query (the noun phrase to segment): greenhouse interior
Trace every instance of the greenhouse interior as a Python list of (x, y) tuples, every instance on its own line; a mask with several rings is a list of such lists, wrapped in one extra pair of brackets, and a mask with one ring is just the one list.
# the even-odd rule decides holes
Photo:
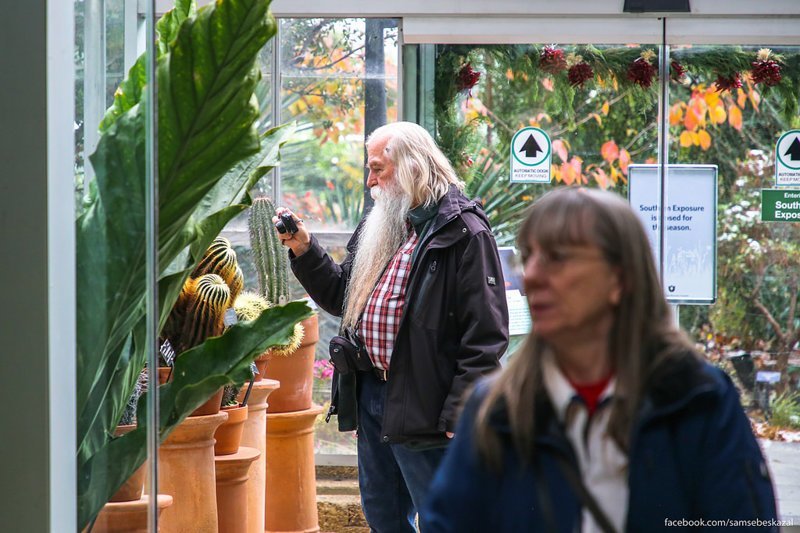
[(6, 399), (24, 398), (26, 416), (6, 412), (5, 467), (4, 531), (154, 532), (647, 531), (684, 526), (800, 532), (800, 3), (795, 0), (395, 1), (327, 0), (52, 0), (10, 3), (0, 27), (4, 76), (0, 150), (7, 165), (0, 184), (0, 220), (6, 249), (0, 272), (11, 284), (2, 297), (3, 387)]

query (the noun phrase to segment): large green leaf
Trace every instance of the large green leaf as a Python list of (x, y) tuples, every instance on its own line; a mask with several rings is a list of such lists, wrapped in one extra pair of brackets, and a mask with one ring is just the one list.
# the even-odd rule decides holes
[[(159, 113), (159, 272), (160, 285), (180, 287), (202, 252), (228, 220), (245, 208), (249, 200), (245, 191), (258, 169), (247, 175), (239, 169), (226, 174), (235, 164), (259, 153), (260, 140), (254, 128), (253, 86), (257, 77), (252, 68), (259, 49), (275, 32), (274, 19), (267, 12), (268, 0), (222, 0), (198, 10), (196, 19), (190, 16), (194, 3), (181, 0), (178, 13), (174, 12), (158, 28), (166, 52), (158, 57)], [(87, 481), (120, 445), (110, 439), (145, 360), (145, 184), (145, 99), (143, 62), (138, 65), (116, 95), (114, 105), (106, 117), (97, 151), (90, 157), (96, 173), (86, 203), (77, 221), (78, 349), (78, 467), (81, 498), (96, 502), (108, 495)], [(116, 483), (143, 452), (139, 451), (104, 464), (110, 487)], [(206, 368), (188, 369), (186, 387), (201, 393)], [(241, 362), (242, 353), (225, 352), (222, 359)], [(276, 150), (282, 133), (273, 131), (268, 139)], [(192, 404), (181, 396), (175, 400), (180, 407)], [(172, 304), (159, 308), (162, 318), (168, 313)], [(223, 177), (228, 186), (215, 189)]]
[[(159, 439), (162, 443), (170, 433), (187, 415), (206, 401), (208, 397), (222, 386), (249, 379), (251, 361), (268, 348), (288, 343), (297, 322), (312, 315), (306, 303), (296, 302), (287, 305), (266, 310), (255, 321), (236, 324), (222, 336), (209, 339), (202, 344), (184, 353), (176, 359), (172, 381), (159, 388), (159, 404), (160, 412)], [(99, 511), (117, 489), (146, 459), (146, 395), (139, 402), (139, 428), (110, 442), (89, 460), (80, 472), (78, 497), (79, 523), (84, 524)], [(197, 375), (205, 376), (202, 380), (197, 381)], [(235, 359), (228, 356), (237, 353)]]

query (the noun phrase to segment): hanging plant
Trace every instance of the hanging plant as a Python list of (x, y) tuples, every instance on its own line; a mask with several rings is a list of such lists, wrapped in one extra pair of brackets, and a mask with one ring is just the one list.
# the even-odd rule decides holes
[(682, 82), (686, 73), (686, 68), (677, 61), (673, 60), (670, 64), (671, 79), (677, 82)]
[(769, 87), (777, 85), (782, 80), (781, 68), (779, 64), (773, 57), (770, 49), (765, 48), (758, 51), (756, 62), (752, 62), (752, 67), (751, 74), (753, 83), (757, 85), (762, 83)]
[(717, 88), (716, 91), (718, 92), (727, 91), (731, 92), (735, 89), (742, 88), (742, 81), (741, 76), (739, 72), (735, 72), (728, 76), (718, 75), (716, 81), (714, 82)]
[(462, 66), (457, 74), (457, 80), (456, 84), (459, 92), (467, 91), (471, 98), (471, 90), (479, 81), (481, 74), (480, 72), (474, 70), (469, 62)]
[(553, 46), (545, 46), (541, 53), (539, 63), (541, 70), (550, 74), (557, 74), (567, 68), (567, 64), (563, 50), (557, 48)]
[(648, 49), (642, 52), (639, 58), (635, 59), (628, 68), (626, 75), (628, 80), (644, 88), (650, 87), (656, 74), (656, 69), (651, 62), (655, 55), (653, 51)]

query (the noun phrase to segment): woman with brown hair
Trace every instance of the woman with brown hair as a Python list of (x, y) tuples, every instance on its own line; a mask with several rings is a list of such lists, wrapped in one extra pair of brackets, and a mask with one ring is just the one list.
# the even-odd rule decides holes
[(736, 389), (724, 373), (703, 362), (671, 317), (643, 228), (623, 198), (609, 192), (563, 187), (544, 196), (533, 205), (516, 239), (524, 266), (524, 280), (533, 326), (526, 343), (503, 371), (478, 384), (466, 405), (448, 453), (435, 478), (421, 520), (422, 532), (573, 531), (650, 531), (674, 525), (710, 525), (763, 526), (774, 525), (776, 514), (773, 490), (765, 463), (740, 404)]

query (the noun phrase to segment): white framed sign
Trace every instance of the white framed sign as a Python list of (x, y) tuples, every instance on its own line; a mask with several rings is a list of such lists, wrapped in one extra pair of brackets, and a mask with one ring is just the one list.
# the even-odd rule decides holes
[(775, 175), (777, 187), (786, 186), (796, 186), (800, 185), (800, 130), (791, 130), (784, 133), (779, 139), (776, 144), (775, 159)]
[[(672, 304), (713, 304), (716, 299), (717, 165), (669, 165), (667, 169), (666, 208), (664, 243), (666, 247), (663, 280), (664, 293)], [(657, 268), (661, 259), (660, 198), (661, 189), (659, 165), (629, 165), (628, 200), (644, 226), (649, 239)]]
[(514, 247), (508, 246), (498, 247), (505, 283), (506, 295), (509, 317), (509, 336), (529, 334), (532, 324), (528, 303), (525, 294), (522, 276), (518, 268), (516, 268), (518, 251)]
[(551, 170), (552, 148), (550, 139), (546, 132), (538, 128), (532, 127), (525, 127), (516, 132), (512, 139), (510, 150), (510, 165), (511, 171), (510, 182), (515, 183), (551, 183)]

